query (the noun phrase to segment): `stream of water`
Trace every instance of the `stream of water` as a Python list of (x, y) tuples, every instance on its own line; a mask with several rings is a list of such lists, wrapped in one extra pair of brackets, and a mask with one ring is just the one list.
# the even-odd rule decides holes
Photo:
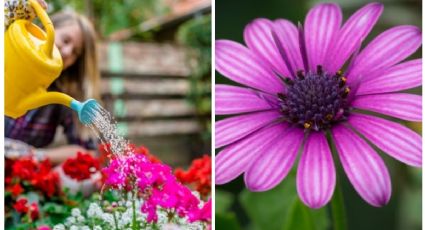
[(92, 123), (86, 125), (94, 132), (104, 145), (108, 144), (110, 149), (114, 155), (120, 158), (129, 150), (129, 141), (123, 138), (123, 136), (118, 133), (117, 123), (110, 113), (102, 107), (98, 105), (90, 111), (90, 115)]

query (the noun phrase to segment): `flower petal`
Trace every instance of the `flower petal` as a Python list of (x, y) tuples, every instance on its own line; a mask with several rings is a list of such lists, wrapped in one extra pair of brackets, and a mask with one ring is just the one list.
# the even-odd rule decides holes
[(422, 163), (422, 140), (420, 135), (402, 125), (378, 117), (360, 114), (351, 114), (347, 122), (350, 124), (374, 144), (389, 155), (400, 161), (412, 166), (421, 167)]
[(374, 94), (383, 93), (394, 92), (416, 87), (422, 85), (422, 59), (417, 59), (409, 61), (391, 67), (384, 71), (376, 71), (370, 75), (366, 76), (362, 80), (356, 92), (357, 95)]
[(240, 44), (232, 41), (224, 40), (219, 40), (214, 44), (216, 45), (215, 50), (216, 67), (217, 71), (235, 82), (267, 92), (276, 93), (283, 91), (283, 85), (279, 78), (269, 69), (267, 64), (247, 48)]
[(299, 163), (297, 174), (297, 190), (301, 200), (308, 206), (311, 208), (320, 208), (327, 204), (332, 196), (335, 187), (336, 177), (335, 168), (330, 149), (325, 136), (323, 132), (312, 132), (309, 136), (305, 145), (304, 150)]
[(216, 156), (215, 163), (215, 168), (216, 184), (224, 184), (234, 179), (248, 169), (255, 159), (257, 157), (261, 154), (265, 153), (270, 145), (278, 137), (284, 133), (288, 126), (286, 123), (279, 123), (279, 124), (269, 127), (264, 128), (237, 142), (227, 147)]
[(279, 73), (283, 76), (290, 76), (290, 73), (287, 68), (285, 63), (282, 58), (277, 48), (272, 36), (273, 24), (270, 20), (261, 18), (253, 21), (246, 26), (244, 32), (244, 40), (247, 45), (254, 53), (270, 63), (273, 69)]
[(380, 113), (402, 119), (410, 121), (422, 121), (422, 97), (418, 95), (407, 94), (401, 93), (396, 93), (392, 94), (386, 94), (372, 95), (356, 96), (355, 100), (351, 103), (353, 107), (372, 111)]
[(272, 189), (280, 183), (286, 176), (292, 167), (296, 158), (297, 153), (302, 143), (304, 134), (302, 130), (298, 128), (290, 128), (286, 134), (276, 139), (270, 147), (266, 150), (264, 154), (260, 155), (246, 172), (244, 176), (246, 187), (252, 191), (264, 191)]
[[(295, 71), (304, 69), (302, 58), (300, 51), (298, 32), (297, 27), (291, 22), (287, 20), (282, 19), (278, 19), (274, 21), (274, 29), (278, 38), (284, 49), (288, 58), (288, 60), (293, 70)], [(293, 75), (288, 75), (284, 77), (293, 77), (295, 73), (289, 73)]]
[(328, 72), (333, 73), (339, 70), (347, 60), (354, 51), (359, 47), (361, 43), (366, 37), (373, 27), (377, 21), (383, 10), (383, 4), (379, 3), (370, 3), (360, 9), (351, 16), (343, 26), (336, 37), (334, 44), (331, 48), (330, 46), (326, 57), (325, 65)]
[(422, 41), (421, 32), (418, 27), (405, 25), (406, 26), (398, 26), (385, 31), (373, 40), (355, 59), (347, 78), (350, 83), (367, 77), (367, 74), (377, 70), (389, 67), (400, 62), (413, 53), (420, 47)]
[(337, 4), (331, 3), (322, 3), (324, 4), (319, 4), (310, 10), (306, 18), (304, 28), (306, 46), (308, 59), (309, 61), (310, 70), (316, 71), (316, 65), (324, 65), (325, 60), (327, 51), (331, 44), (341, 25), (342, 17), (342, 13), (340, 8)]
[(338, 125), (332, 129), (332, 135), (334, 139), (336, 147), (338, 151), (343, 168), (355, 189), (364, 200), (373, 206), (380, 207), (388, 203), (391, 195), (391, 182), (387, 167), (381, 158), (364, 140), (359, 137), (352, 131), (342, 125)]
[(221, 115), (242, 113), (273, 109), (278, 103), (276, 98), (269, 95), (251, 89), (233, 86), (216, 84), (215, 89), (215, 108), (216, 114)]
[(278, 111), (274, 111), (260, 112), (237, 116), (218, 121), (215, 125), (215, 147), (219, 148), (234, 142), (240, 139), (253, 132), (279, 118), (281, 115)]

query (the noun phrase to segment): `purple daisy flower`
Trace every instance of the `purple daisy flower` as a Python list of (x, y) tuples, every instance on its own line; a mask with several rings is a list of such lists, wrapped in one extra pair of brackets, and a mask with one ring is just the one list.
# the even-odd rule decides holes
[(293, 166), (300, 151), (300, 157), (297, 172), (297, 191), (302, 201), (311, 208), (320, 208), (330, 201), (335, 187), (336, 177), (334, 162), (326, 135), (331, 136), (344, 170), (358, 194), (368, 203), (378, 207), (387, 204), (391, 195), (391, 180), (384, 162), (367, 140), (392, 157), (406, 164), (421, 168), (422, 162), (421, 136), (400, 124), (380, 117), (384, 115), (408, 121), (421, 121), (421, 96), (398, 92), (421, 85), (422, 59), (403, 61), (421, 46), (421, 31), (416, 27), (407, 25), (394, 27), (383, 32), (360, 51), (361, 44), (375, 24), (384, 9), (381, 3), (371, 3), (358, 10), (342, 25), (342, 12), (337, 4), (326, 3), (315, 6), (307, 15), (303, 28), (283, 19), (274, 20), (258, 19), (247, 25), (244, 31), (244, 39), (247, 47), (229, 40), (216, 40), (216, 68), (219, 73), (244, 86), (216, 85), (216, 115), (238, 115), (216, 122), (216, 148), (225, 147), (216, 157), (216, 184), (227, 183), (243, 173), (246, 186), (252, 191), (263, 191), (271, 189), (281, 182)]

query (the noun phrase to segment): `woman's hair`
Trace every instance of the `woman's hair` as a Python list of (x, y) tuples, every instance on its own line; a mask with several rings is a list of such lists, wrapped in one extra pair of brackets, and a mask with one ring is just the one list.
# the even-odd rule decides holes
[[(90, 98), (96, 99), (100, 104), (100, 94), (99, 90), (100, 78), (100, 74), (98, 66), (98, 62), (96, 40), (96, 33), (91, 22), (84, 16), (72, 11), (68, 10), (54, 14), (50, 17), (55, 28), (58, 28), (75, 23), (78, 25), (82, 32), (83, 40), (82, 52), (77, 58), (75, 62), (65, 70), (63, 70), (60, 76), (55, 82), (60, 91), (67, 94), (80, 101), (84, 101)], [(93, 136), (91, 132), (80, 123), (75, 113), (73, 113), (74, 124), (76, 124), (76, 130), (82, 139), (92, 138)]]
[(59, 28), (63, 26), (75, 23), (78, 25), (82, 32), (83, 38), (83, 47), (80, 55), (73, 64), (63, 71), (60, 77), (56, 81), (60, 90), (78, 100), (85, 100), (89, 98), (100, 99), (99, 85), (100, 83), (100, 75), (98, 67), (98, 63), (96, 43), (96, 33), (91, 22), (85, 17), (72, 11), (62, 11), (51, 16), (51, 19), (55, 28)]

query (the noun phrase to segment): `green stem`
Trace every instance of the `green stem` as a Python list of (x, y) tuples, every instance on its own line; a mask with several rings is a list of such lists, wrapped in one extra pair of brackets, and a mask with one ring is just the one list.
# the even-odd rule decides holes
[(342, 185), (338, 182), (337, 182), (333, 197), (331, 202), (331, 206), (333, 222), (333, 229), (336, 230), (347, 230), (347, 224), (345, 208), (344, 203), (342, 190), (340, 186)]
[(113, 211), (113, 216), (116, 230), (119, 230), (118, 225), (117, 219), (116, 216), (116, 212), (114, 208), (113, 210), (112, 213)]
[(136, 218), (136, 214), (135, 199), (136, 199), (135, 196), (132, 196), (132, 205), (133, 211), (132, 209), (133, 213), (132, 224), (132, 228), (133, 230), (137, 230), (138, 229)]

